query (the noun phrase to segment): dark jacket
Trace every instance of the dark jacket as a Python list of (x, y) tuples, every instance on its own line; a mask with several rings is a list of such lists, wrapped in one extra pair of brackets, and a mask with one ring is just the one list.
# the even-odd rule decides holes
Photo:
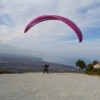
[(44, 67), (44, 69), (48, 69), (49, 65), (47, 64), (45, 64)]

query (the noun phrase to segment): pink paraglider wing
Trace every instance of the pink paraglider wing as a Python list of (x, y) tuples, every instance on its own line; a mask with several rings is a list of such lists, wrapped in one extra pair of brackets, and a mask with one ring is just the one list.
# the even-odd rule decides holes
[(45, 15), (37, 17), (30, 22), (26, 27), (24, 31), (25, 34), (31, 27), (40, 22), (48, 20), (60, 20), (67, 24), (69, 26), (74, 30), (78, 37), (80, 43), (81, 41), (82, 43), (82, 32), (81, 31), (75, 23), (68, 19), (64, 17), (55, 15)]

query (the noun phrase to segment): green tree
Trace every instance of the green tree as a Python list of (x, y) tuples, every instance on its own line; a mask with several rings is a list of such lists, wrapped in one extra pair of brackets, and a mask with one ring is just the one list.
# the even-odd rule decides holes
[(93, 66), (97, 64), (98, 61), (96, 60), (95, 59), (92, 63)]
[(80, 67), (79, 68), (79, 72), (80, 74), (80, 70), (84, 69), (85, 67), (86, 69), (86, 63), (82, 60), (80, 59), (76, 61), (76, 66)]
[(93, 69), (93, 65), (92, 64), (88, 64), (86, 69), (85, 73), (90, 74), (91, 74), (91, 73)]

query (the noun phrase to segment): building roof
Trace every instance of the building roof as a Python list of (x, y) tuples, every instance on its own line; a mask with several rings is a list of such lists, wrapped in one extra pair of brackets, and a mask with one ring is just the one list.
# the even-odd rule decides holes
[(100, 62), (97, 63), (100, 64)]

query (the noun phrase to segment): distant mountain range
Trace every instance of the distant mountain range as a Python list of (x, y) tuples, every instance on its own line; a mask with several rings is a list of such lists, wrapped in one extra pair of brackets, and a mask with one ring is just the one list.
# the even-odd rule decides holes
[[(40, 58), (29, 56), (14, 55), (6, 54), (0, 54), (0, 71), (8, 71), (12, 73), (19, 73), (34, 72), (43, 72), (43, 64), (44, 66), (45, 61), (42, 61), (42, 58)], [(55, 72), (77, 72), (77, 69), (75, 67), (68, 65), (61, 64), (55, 63), (45, 62), (47, 63), (49, 64), (49, 72), (52, 72), (50, 73)]]

